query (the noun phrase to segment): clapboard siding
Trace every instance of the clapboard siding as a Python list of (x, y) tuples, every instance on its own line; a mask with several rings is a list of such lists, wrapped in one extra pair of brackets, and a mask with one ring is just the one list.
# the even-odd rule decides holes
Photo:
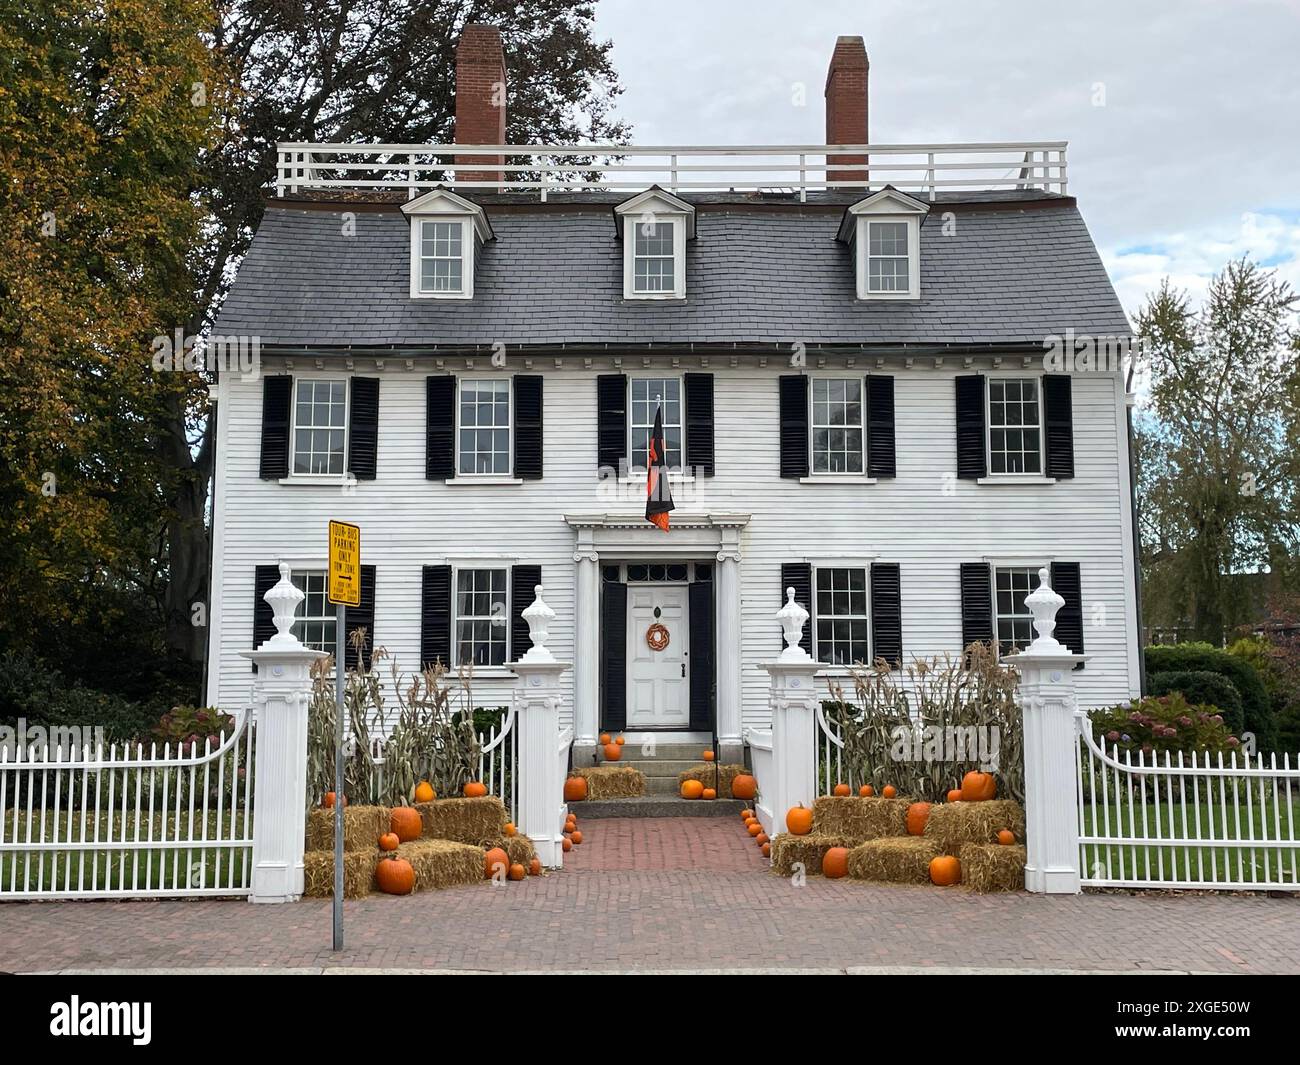
[[(684, 485), (674, 489), (679, 514), (711, 509), (751, 513), (741, 544), (743, 722), (761, 726), (767, 719), (767, 675), (759, 666), (778, 651), (774, 599), (783, 561), (874, 558), (901, 565), (903, 645), (908, 657), (957, 651), (961, 638), (958, 576), (960, 563), (990, 556), (1028, 556), (1080, 562), (1089, 667), (1076, 675), (1084, 706), (1127, 699), (1137, 679), (1127, 634), (1123, 496), (1116, 379), (1101, 375), (1076, 377), (1073, 388), (1075, 479), (1051, 486), (986, 486), (956, 478), (954, 371), (894, 368), (897, 477), (874, 484), (804, 485), (779, 476), (778, 369), (718, 367), (716, 359), (708, 370), (715, 375), (715, 476), (702, 483), (698, 501)], [(417, 360), (414, 370), (385, 369), (377, 478), (348, 489), (284, 485), (259, 479), (262, 385), (230, 378), (225, 385), (217, 541), (221, 553), (216, 627), (219, 650), (210, 697), (228, 710), (247, 702), (251, 675), (243, 658), (252, 626), (254, 567), (284, 559), (296, 565), (325, 559), (327, 520), (347, 520), (361, 525), (363, 561), (377, 567), (375, 639), (407, 670), (418, 664), (421, 566), (473, 558), (543, 566), (547, 600), (557, 613), (550, 644), (560, 660), (573, 661), (575, 573), (572, 532), (561, 516), (567, 513), (644, 509), (639, 485), (611, 504), (596, 481), (596, 374), (611, 368), (545, 370), (546, 457), (545, 478), (516, 485), (474, 485), (425, 479), (425, 376), (438, 370)], [(505, 674), (476, 679), (476, 702), (498, 706), (508, 700), (513, 685)], [(572, 717), (572, 671), (563, 716)], [(1094, 626), (1096, 605), (1103, 604), (1105, 625)], [(374, 375), (376, 369), (360, 360), (356, 372)]]

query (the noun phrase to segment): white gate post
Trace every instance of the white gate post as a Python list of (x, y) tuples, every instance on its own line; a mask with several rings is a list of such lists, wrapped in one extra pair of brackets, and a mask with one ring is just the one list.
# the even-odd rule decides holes
[(307, 726), (311, 689), (310, 666), (327, 653), (307, 648), (290, 632), (295, 612), (305, 595), (290, 582), (288, 564), (280, 563), (280, 581), (263, 596), (272, 608), (277, 633), (255, 650), (240, 653), (259, 666), (252, 699), (255, 716), (252, 875), (250, 901), (264, 903), (295, 902), (302, 894), (304, 886), (303, 855), (305, 846)]
[(816, 771), (817, 711), (819, 698), (813, 676), (824, 667), (799, 646), (803, 626), (809, 618), (809, 612), (794, 600), (795, 589), (787, 588), (787, 603), (775, 616), (781, 623), (786, 645), (777, 660), (763, 665), (770, 676), (770, 703), (772, 723), (772, 780), (759, 780), (763, 801), (759, 814), (765, 831), (773, 836), (785, 829), (784, 818), (789, 808), (801, 804), (810, 808), (817, 792)]
[(1074, 667), (1088, 656), (1073, 654), (1054, 638), (1055, 616), (1065, 600), (1050, 587), (1048, 567), (1039, 570), (1039, 587), (1024, 600), (1034, 616), (1034, 627), (1038, 635), (1026, 651), (1006, 657), (1020, 672), (1019, 694), (1023, 716), (1027, 861), (1025, 871), (1025, 889), (1036, 893), (1078, 894), (1081, 880), (1078, 817)]
[(531, 649), (509, 667), (520, 679), (515, 691), (516, 771), (519, 775), (518, 796), (519, 829), (532, 841), (543, 866), (557, 869), (562, 865), (564, 772), (559, 759), (561, 690), (558, 675), (568, 667), (568, 663), (558, 662), (546, 646), (550, 623), (557, 615), (542, 599), (543, 585), (536, 585), (534, 602), (521, 614), (529, 626)]

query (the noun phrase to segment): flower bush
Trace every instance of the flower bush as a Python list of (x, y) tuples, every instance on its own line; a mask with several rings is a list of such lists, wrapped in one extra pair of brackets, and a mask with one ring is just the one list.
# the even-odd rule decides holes
[(211, 749), (216, 750), (223, 736), (228, 737), (233, 729), (235, 718), (214, 707), (199, 708), (186, 705), (174, 707), (164, 714), (152, 730), (149, 738), (161, 748), (167, 743), (174, 749), (185, 748), (187, 753), (201, 754), (207, 741), (211, 741)]
[(1091, 713), (1091, 721), (1096, 739), (1108, 753), (1117, 747), (1121, 753), (1128, 751), (1144, 754), (1155, 752), (1230, 752), (1241, 749), (1241, 740), (1229, 730), (1222, 713), (1215, 706), (1191, 704), (1179, 691), (1163, 696), (1150, 696)]

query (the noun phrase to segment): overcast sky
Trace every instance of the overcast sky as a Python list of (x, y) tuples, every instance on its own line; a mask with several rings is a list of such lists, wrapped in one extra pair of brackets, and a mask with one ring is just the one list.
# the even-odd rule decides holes
[[(1130, 314), (1164, 275), (1196, 296), (1228, 259), (1245, 253), (1279, 270), (1300, 290), (1300, 0), (1092, 0), (1081, 4), (1019, 0), (724, 0), (599, 0), (596, 31), (614, 42), (613, 57), (625, 88), (617, 112), (633, 124), (633, 142), (642, 144), (819, 143), (824, 141), (823, 79), (837, 34), (862, 35), (870, 60), (870, 135), (873, 143), (1069, 140), (1069, 183)], [(807, 88), (807, 106), (793, 104), (800, 83)]]

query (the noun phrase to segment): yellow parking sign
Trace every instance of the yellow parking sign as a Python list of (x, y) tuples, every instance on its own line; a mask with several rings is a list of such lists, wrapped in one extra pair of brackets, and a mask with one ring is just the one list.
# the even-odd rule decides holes
[(360, 606), (361, 598), (360, 533), (359, 526), (330, 520), (329, 524), (328, 601), (334, 605)]

